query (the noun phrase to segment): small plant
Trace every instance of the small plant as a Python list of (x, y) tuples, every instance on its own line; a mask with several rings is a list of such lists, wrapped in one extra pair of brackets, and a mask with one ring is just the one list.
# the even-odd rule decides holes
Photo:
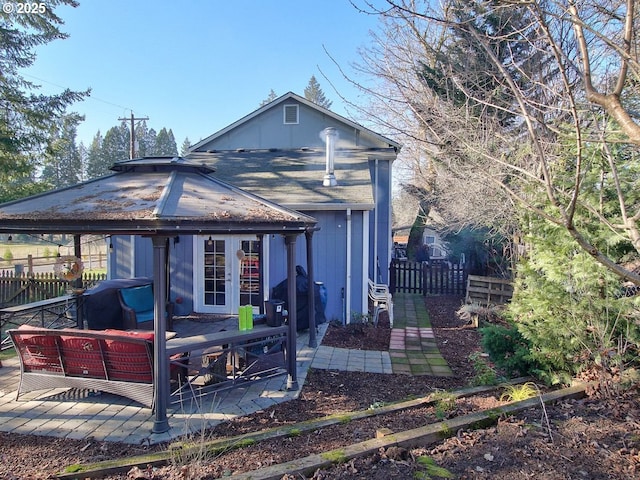
[(450, 437), (452, 436), (452, 432), (450, 427), (449, 426), (446, 422), (442, 422), (439, 433), (441, 439), (445, 439)]
[(352, 311), (351, 314), (351, 323), (354, 324), (363, 324), (367, 325), (372, 323), (372, 316), (369, 312), (365, 313)]
[(446, 469), (437, 465), (435, 461), (431, 458), (426, 456), (420, 456), (415, 460), (420, 470), (414, 473), (414, 478), (421, 480), (430, 480), (436, 477), (449, 479), (455, 477), (452, 473)]
[(505, 385), (505, 391), (500, 397), (500, 401), (513, 402), (522, 401), (533, 397), (537, 395), (539, 391), (537, 385), (532, 382), (527, 382), (520, 385)]
[(6, 248), (4, 253), (3, 255), (3, 259), (6, 261), (12, 261), (14, 257), (12, 251), (8, 248)]
[(437, 392), (431, 397), (434, 402), (435, 414), (436, 418), (443, 419), (446, 415), (446, 413), (450, 412), (454, 409), (456, 405), (455, 400), (455, 396), (449, 392), (441, 391), (442, 392)]
[(473, 367), (475, 374), (470, 383), (472, 386), (491, 385), (497, 385), (499, 382), (497, 372), (482, 356), (481, 352), (475, 352), (468, 356), (473, 365)]
[(372, 410), (380, 408), (384, 406), (385, 406), (385, 404), (384, 402), (376, 401), (377, 402), (373, 402), (368, 408), (368, 410)]
[(300, 436), (302, 432), (301, 429), (297, 428), (292, 428), (288, 433), (289, 437), (295, 437)]

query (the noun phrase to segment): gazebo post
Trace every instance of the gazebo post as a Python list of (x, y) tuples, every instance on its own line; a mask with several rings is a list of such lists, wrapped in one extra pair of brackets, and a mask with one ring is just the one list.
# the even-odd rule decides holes
[(296, 235), (289, 234), (285, 236), (285, 242), (287, 249), (287, 260), (288, 312), (288, 318), (289, 324), (287, 361), (288, 369), (287, 390), (298, 390), (297, 373), (297, 361), (296, 357), (297, 341), (297, 324), (296, 273), (296, 255), (295, 253)]
[(309, 335), (309, 342), (308, 346), (311, 348), (317, 347), (316, 328), (315, 301), (315, 281), (313, 261), (313, 249), (312, 244), (313, 230), (308, 228), (305, 232), (306, 242), (307, 271), (309, 280), (308, 291), (308, 295)]
[(169, 392), (169, 367), (166, 352), (166, 324), (165, 320), (166, 302), (166, 248), (168, 237), (164, 236), (152, 236), (153, 250), (154, 312), (154, 349), (153, 353), (154, 377), (155, 415), (152, 433), (164, 433), (170, 429), (167, 417), (167, 407)]

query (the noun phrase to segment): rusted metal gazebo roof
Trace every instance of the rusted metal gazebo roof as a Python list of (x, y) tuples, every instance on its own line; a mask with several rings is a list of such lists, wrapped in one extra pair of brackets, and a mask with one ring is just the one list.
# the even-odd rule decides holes
[(293, 210), (288, 209), (239, 189), (212, 176), (214, 169), (179, 157), (156, 157), (130, 160), (117, 163), (112, 167), (113, 174), (66, 188), (56, 190), (0, 205), (0, 232), (65, 233), (92, 233), (158, 235), (249, 232), (261, 233), (288, 232), (302, 232), (316, 224), (315, 219)]

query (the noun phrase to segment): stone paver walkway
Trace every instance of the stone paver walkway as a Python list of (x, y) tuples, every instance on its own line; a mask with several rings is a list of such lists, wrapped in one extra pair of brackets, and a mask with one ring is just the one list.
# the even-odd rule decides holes
[(389, 351), (393, 373), (398, 374), (448, 376), (452, 376), (453, 374), (446, 361), (440, 353), (431, 327), (423, 296), (416, 294), (397, 293), (394, 297), (394, 323), (391, 335)]

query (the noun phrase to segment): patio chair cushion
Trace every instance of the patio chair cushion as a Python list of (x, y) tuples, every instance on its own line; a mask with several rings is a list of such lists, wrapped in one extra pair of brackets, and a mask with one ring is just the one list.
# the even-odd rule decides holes
[(154, 316), (154, 298), (152, 284), (144, 285), (143, 286), (120, 289), (120, 293), (124, 304), (134, 311), (137, 323), (153, 320)]
[[(136, 344), (119, 341), (117, 338), (105, 340), (105, 357), (111, 379), (124, 381), (150, 383), (153, 377), (152, 359), (150, 357), (152, 351), (143, 344)], [(141, 338), (148, 341), (153, 342), (154, 336), (154, 332), (142, 331), (127, 331), (108, 329), (104, 333), (116, 336)]]
[(106, 379), (106, 375), (101, 348), (100, 341), (94, 338), (79, 337), (60, 335), (60, 347), (66, 373), (74, 376)]
[(55, 337), (35, 334), (31, 335), (22, 333), (24, 331), (34, 330), (37, 328), (26, 324), (18, 327), (22, 341), (21, 348), (24, 349), (23, 357), (25, 361), (24, 368), (29, 371), (35, 371), (39, 370), (49, 372), (63, 372)]

